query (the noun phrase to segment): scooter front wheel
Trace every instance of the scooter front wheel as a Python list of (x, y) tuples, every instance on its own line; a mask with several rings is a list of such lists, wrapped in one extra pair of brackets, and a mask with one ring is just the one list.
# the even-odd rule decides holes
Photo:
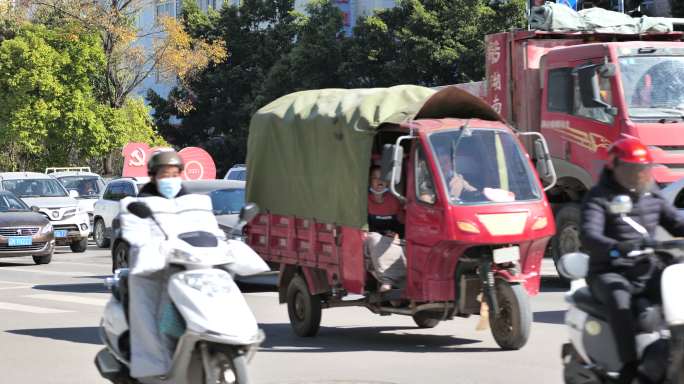
[(229, 366), (225, 364), (218, 381), (221, 384), (250, 384), (247, 368), (247, 362), (244, 355), (238, 355), (236, 356), (226, 356), (226, 358), (229, 362)]
[(522, 348), (526, 343), (529, 337), (532, 320), (532, 313), (528, 296), (523, 287), (519, 284), (514, 284), (501, 280), (497, 279), (496, 284), (496, 293), (499, 309), (499, 313), (489, 319), (493, 337), (498, 345), (503, 349), (510, 350), (516, 350)]

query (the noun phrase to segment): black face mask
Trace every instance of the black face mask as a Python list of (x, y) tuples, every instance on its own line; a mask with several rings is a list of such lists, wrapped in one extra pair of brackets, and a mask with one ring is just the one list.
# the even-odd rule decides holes
[(625, 188), (639, 195), (649, 191), (654, 186), (654, 180), (651, 172), (652, 166), (649, 164), (640, 164), (623, 162), (617, 161), (613, 169), (613, 172), (616, 182)]

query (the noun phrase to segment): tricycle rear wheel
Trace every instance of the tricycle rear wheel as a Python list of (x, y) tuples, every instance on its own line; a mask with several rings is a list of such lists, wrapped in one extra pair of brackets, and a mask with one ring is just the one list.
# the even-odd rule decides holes
[(295, 275), (289, 283), (287, 291), (287, 301), (288, 313), (291, 325), (295, 334), (301, 337), (313, 337), (318, 333), (320, 326), (322, 312), (321, 305), (321, 299), (319, 295), (312, 295), (309, 291), (307, 284), (303, 277), (299, 275)]
[(495, 316), (490, 316), (489, 321), (493, 336), (498, 345), (503, 349), (508, 350), (516, 350), (522, 348), (526, 343), (529, 337), (532, 319), (532, 313), (528, 296), (523, 287), (519, 284), (514, 284), (501, 280), (497, 280), (496, 285), (497, 301), (499, 308), (499, 313)]

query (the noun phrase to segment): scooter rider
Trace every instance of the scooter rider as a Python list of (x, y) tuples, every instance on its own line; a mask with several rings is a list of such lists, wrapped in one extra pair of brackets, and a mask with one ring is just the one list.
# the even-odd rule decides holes
[[(149, 272), (143, 265), (154, 259), (159, 247), (158, 239), (154, 239), (150, 237), (146, 242), (139, 244), (130, 243), (131, 271), (129, 276), (130, 298), (130, 330), (131, 358), (130, 373), (132, 377), (138, 378), (163, 375), (169, 370), (171, 362), (170, 350), (173, 344), (160, 330), (158, 325), (160, 321), (161, 313), (169, 302), (168, 294), (164, 289), (165, 278), (162, 271)], [(162, 150), (155, 153), (148, 162), (147, 167), (151, 181), (140, 190), (138, 197), (161, 197), (167, 199), (173, 199), (187, 194), (182, 186), (180, 175), (184, 167), (181, 157), (174, 150)]]
[(148, 171), (151, 181), (143, 186), (139, 192), (138, 196), (143, 197), (156, 196), (163, 197), (168, 199), (177, 197), (187, 194), (182, 186), (182, 182), (180, 175), (184, 168), (184, 164), (182, 159), (176, 151), (172, 150), (163, 150), (155, 153), (149, 160), (147, 165)]
[(659, 194), (651, 173), (653, 160), (648, 148), (636, 138), (624, 138), (616, 141), (609, 149), (609, 158), (598, 184), (587, 193), (583, 202), (581, 218), (581, 244), (591, 256), (587, 281), (592, 294), (607, 307), (609, 319), (616, 340), (620, 358), (625, 364), (620, 374), (620, 383), (630, 383), (636, 378), (641, 382), (648, 383), (646, 376), (639, 369), (635, 339), (635, 321), (632, 309), (632, 299), (634, 295), (644, 295), (655, 300), (660, 300), (659, 274), (653, 262), (648, 261), (635, 264), (634, 259), (627, 257), (628, 252), (650, 246), (649, 241), (618, 216), (610, 213), (607, 206), (616, 195), (629, 195), (634, 203), (632, 211), (628, 216), (645, 228), (652, 238), (659, 224), (674, 236), (684, 236), (684, 218), (679, 215), (676, 209)]

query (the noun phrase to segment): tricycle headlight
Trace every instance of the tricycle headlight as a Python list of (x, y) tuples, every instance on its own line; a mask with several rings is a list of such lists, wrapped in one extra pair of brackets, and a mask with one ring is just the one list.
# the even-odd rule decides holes
[(40, 233), (42, 234), (46, 234), (52, 231), (53, 231), (53, 227), (51, 223), (47, 223), (41, 230)]
[(226, 274), (216, 274), (212, 273), (210, 274), (204, 274), (200, 275), (192, 274), (187, 274), (183, 276), (183, 282), (188, 286), (199, 291), (204, 294), (211, 297), (227, 294), (229, 293), (231, 288), (230, 279)]

